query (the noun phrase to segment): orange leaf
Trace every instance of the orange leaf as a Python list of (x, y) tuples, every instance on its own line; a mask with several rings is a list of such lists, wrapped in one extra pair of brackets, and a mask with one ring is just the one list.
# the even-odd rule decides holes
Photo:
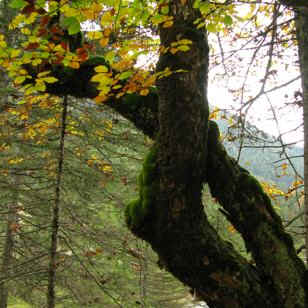
[(46, 29), (42, 28), (41, 27), (38, 31), (38, 32), (37, 36), (41, 37), (47, 34), (48, 33)]
[(64, 56), (57, 55), (56, 58), (57, 59), (52, 62), (55, 64), (61, 64), (64, 58)]
[(88, 53), (86, 52), (84, 52), (78, 55), (78, 59), (82, 62), (86, 61), (88, 58)]
[(98, 96), (94, 98), (94, 100), (96, 103), (100, 103), (105, 101), (107, 98), (106, 96)]
[(79, 69), (80, 65), (79, 62), (73, 61), (69, 64), (70, 67), (75, 69)]
[(50, 32), (54, 34), (64, 35), (64, 32), (63, 31), (59, 26), (55, 25), (51, 27)]
[(68, 50), (69, 46), (68, 46), (67, 42), (62, 41), (60, 44), (64, 50)]
[(112, 34), (112, 29), (110, 28), (106, 28), (105, 30), (104, 28), (103, 35), (106, 37), (110, 36), (111, 32)]
[(40, 26), (42, 26), (42, 27), (47, 25), (48, 24), (50, 20), (50, 16), (46, 15), (42, 17), (40, 21)]
[(102, 47), (104, 47), (108, 45), (109, 41), (109, 37), (106, 37), (102, 38), (99, 42)]

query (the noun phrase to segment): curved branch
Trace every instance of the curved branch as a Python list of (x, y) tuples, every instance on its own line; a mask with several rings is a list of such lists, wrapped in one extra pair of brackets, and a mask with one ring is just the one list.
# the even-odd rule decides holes
[[(108, 65), (103, 57), (93, 57), (81, 64), (80, 68), (76, 69), (60, 66), (61, 65), (49, 67), (47, 69), (51, 71), (51, 75), (58, 79), (57, 82), (50, 84), (46, 84), (47, 88), (46, 91), (47, 93), (62, 97), (69, 95), (78, 98), (88, 98), (93, 99), (98, 95), (98, 91), (96, 87), (96, 83), (91, 81), (91, 79), (96, 72), (94, 70), (96, 66), (101, 65), (109, 66)], [(113, 109), (121, 115), (132, 122), (137, 128), (150, 137), (153, 138), (158, 130), (158, 97), (156, 88), (151, 88), (150, 93), (146, 96), (141, 96), (137, 94), (127, 94), (116, 100), (115, 95), (103, 103)], [(35, 79), (38, 73), (35, 67), (28, 65), (23, 66), (34, 79)], [(32, 81), (30, 80), (26, 80), (24, 84)]]
[[(207, 178), (212, 194), (220, 203), (224, 207), (224, 212), (228, 219), (241, 234), (245, 241), (247, 250), (250, 251), (258, 269), (262, 271), (265, 277), (268, 277), (267, 284), (273, 287), (273, 294), (285, 294), (287, 299), (295, 305), (296, 302), (303, 304), (305, 299), (305, 292), (302, 282), (304, 278), (305, 271), (305, 267), (303, 263), (298, 257), (295, 250), (291, 236), (285, 232), (280, 218), (273, 209), (270, 199), (264, 192), (258, 181), (246, 170), (238, 165), (236, 161), (228, 155), (223, 146), (219, 140), (219, 129), (215, 122), (210, 121), (209, 137), (208, 142), (209, 146), (207, 166)], [(292, 276), (292, 282), (288, 279)], [(294, 273), (298, 273), (295, 277)]]

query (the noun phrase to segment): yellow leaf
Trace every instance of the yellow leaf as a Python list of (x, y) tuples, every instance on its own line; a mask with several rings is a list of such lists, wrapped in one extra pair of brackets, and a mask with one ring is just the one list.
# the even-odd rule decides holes
[(40, 73), (36, 76), (39, 78), (43, 77), (49, 74), (51, 71), (44, 71)]
[(190, 47), (186, 45), (180, 45), (182, 46), (178, 46), (177, 49), (184, 52), (190, 50)]
[(30, 24), (34, 23), (34, 20), (35, 22), (37, 15), (38, 17), (38, 13), (36, 12), (32, 12), (29, 17), (28, 17), (24, 20), (26, 24)]
[(26, 95), (29, 95), (35, 92), (36, 92), (36, 88), (33, 86), (31, 86), (27, 88), (25, 92)]
[(23, 161), (25, 159), (21, 158), (14, 158), (16, 159), (12, 159), (8, 160), (8, 163), (11, 164), (17, 164)]
[(192, 44), (192, 41), (187, 39), (182, 39), (178, 41), (178, 44), (183, 45), (187, 45)]
[(12, 57), (10, 58), (15, 58), (20, 54), (21, 50), (19, 49), (13, 49), (10, 56)]
[(173, 21), (171, 20), (169, 20), (163, 23), (163, 28), (167, 28), (172, 27), (173, 23)]
[(40, 59), (35, 59), (32, 61), (32, 65), (35, 66), (36, 66), (42, 63), (42, 60)]
[(28, 139), (33, 139), (37, 134), (33, 128), (32, 127), (28, 127), (28, 128), (25, 133), (25, 138)]
[(48, 83), (54, 83), (58, 81), (58, 79), (54, 77), (45, 77), (43, 80)]
[(111, 90), (110, 87), (103, 85), (105, 86), (101, 86), (97, 88), (100, 90), (99, 96), (103, 96), (107, 95), (110, 91)]
[(96, 40), (102, 38), (103, 35), (102, 32), (98, 31), (91, 31), (93, 32), (88, 32), (87, 34), (87, 38), (91, 40)]
[(24, 76), (18, 76), (14, 81), (15, 84), (21, 84), (25, 81), (26, 77)]
[(117, 100), (118, 99), (124, 95), (126, 93), (120, 92), (116, 95)]
[(22, 33), (26, 35), (30, 35), (31, 33), (30, 29), (28, 28), (23, 28), (21, 29), (21, 33)]
[(31, 76), (27, 75), (28, 73), (26, 70), (22, 69), (19, 71), (19, 75), (26, 75), (27, 79), (28, 78)]
[(44, 82), (39, 81), (35, 81), (37, 82), (35, 86), (34, 87), (36, 91), (42, 91), (42, 92), (46, 90), (46, 86)]
[(20, 14), (16, 16), (13, 20), (9, 26), (10, 31), (11, 30), (17, 28), (19, 25), (20, 23), (21, 25), (22, 21), (23, 23), (26, 17), (24, 14)]
[(112, 24), (113, 20), (113, 18), (110, 11), (108, 11), (102, 16), (101, 20), (101, 24), (104, 28), (105, 27), (109, 25), (110, 26)]
[(105, 165), (102, 167), (102, 171), (105, 173), (109, 173), (108, 174), (112, 173), (112, 166), (110, 165)]
[(99, 73), (107, 73), (108, 71), (108, 67), (107, 67), (103, 65), (100, 65), (95, 67), (95, 71)]
[(149, 89), (143, 89), (140, 91), (140, 95), (145, 96), (147, 96), (149, 93)]
[(101, 84), (98, 87), (98, 89), (107, 85), (109, 85), (113, 83), (113, 79), (109, 78), (105, 73), (100, 73), (96, 75), (94, 75), (91, 79), (91, 81), (95, 82), (99, 82)]
[(230, 233), (234, 233), (236, 230), (233, 225), (229, 225), (228, 230)]

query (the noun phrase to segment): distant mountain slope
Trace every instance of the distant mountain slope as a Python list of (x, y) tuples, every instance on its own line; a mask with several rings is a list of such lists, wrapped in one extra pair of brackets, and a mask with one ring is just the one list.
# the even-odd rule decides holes
[[(261, 131), (252, 125), (246, 124), (247, 128), (259, 137), (259, 140), (246, 137), (244, 139), (239, 161), (241, 165), (257, 177), (266, 181), (275, 183), (285, 190), (291, 185), (294, 180), (294, 173), (288, 161), (287, 161), (279, 142), (275, 141), (274, 137), (267, 134)], [(237, 159), (240, 146), (240, 140), (236, 139), (232, 141), (228, 141), (225, 137), (228, 131), (228, 124), (226, 120), (217, 120), (223, 138), (223, 142), (229, 154), (230, 155)], [(293, 164), (299, 174), (303, 175), (303, 148), (299, 147), (288, 147), (284, 149)], [(233, 136), (237, 136), (239, 131), (238, 129), (232, 129), (231, 133)], [(286, 166), (286, 170), (282, 168)], [(283, 165), (285, 163), (288, 165)]]

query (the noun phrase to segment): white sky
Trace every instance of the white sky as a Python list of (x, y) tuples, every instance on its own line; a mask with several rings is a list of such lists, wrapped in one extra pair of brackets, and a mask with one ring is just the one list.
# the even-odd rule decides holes
[[(213, 34), (209, 36), (213, 55), (212, 63), (209, 76), (209, 90), (208, 95), (210, 104), (221, 108), (234, 109), (239, 109), (242, 103), (248, 101), (259, 93), (266, 69), (268, 58), (268, 48), (260, 49), (258, 56), (255, 60), (256, 64), (250, 71), (246, 81), (245, 91), (242, 99), (241, 96), (241, 90), (254, 50), (241, 51), (237, 53), (232, 57), (228, 58), (229, 52), (242, 46), (251, 38), (243, 39), (237, 39), (232, 31), (229, 36), (221, 37), (221, 44), (224, 50), (225, 66), (221, 64), (221, 48), (220, 50), (217, 36)], [(302, 123), (302, 108), (291, 106), (290, 103), (295, 101), (294, 96), (294, 92), (299, 91), (301, 88), (299, 79), (289, 85), (273, 92), (267, 95), (260, 96), (253, 104), (248, 113), (247, 120), (270, 135), (276, 136), (294, 129)], [(275, 53), (280, 53), (283, 57), (274, 57), (270, 70), (278, 71), (269, 77), (265, 89), (265, 91), (285, 83), (299, 76), (298, 59), (296, 47), (292, 46), (290, 48), (280, 47), (276, 47)], [(300, 141), (299, 146), (302, 146), (303, 134), (302, 128), (282, 136), (286, 143)], [(276, 117), (279, 123), (279, 128), (277, 128), (277, 124), (273, 117), (273, 113), (271, 109), (271, 105), (275, 109)], [(248, 5), (246, 10), (241, 7), (241, 16), (247, 15), (248, 10)], [(250, 45), (244, 47), (254, 47), (258, 42), (253, 41)], [(240, 31), (249, 33), (249, 28)], [(215, 54), (217, 60), (220, 64), (215, 65)], [(236, 93), (231, 91), (239, 91)]]
[[(302, 123), (302, 109), (297, 107), (291, 106), (289, 102), (294, 102), (294, 92), (300, 90), (300, 79), (291, 84), (267, 95), (263, 95), (254, 102), (248, 113), (247, 120), (270, 135), (277, 136), (283, 133), (283, 139), (285, 143), (298, 142), (298, 146), (302, 146), (303, 135), (302, 128), (287, 134), (285, 133), (294, 129)], [(228, 51), (238, 49), (246, 40), (238, 40), (226, 37), (221, 37), (221, 39), (226, 59), (226, 68), (222, 65), (212, 65), (215, 60), (213, 56), (210, 58), (212, 63), (209, 75), (209, 81), (208, 94), (210, 105), (225, 109), (238, 109), (241, 105), (241, 93), (235, 94), (228, 90), (240, 90), (245, 78), (245, 74), (254, 50), (244, 51), (238, 52), (236, 56), (228, 58)], [(296, 48), (281, 48), (280, 50), (284, 56), (280, 59), (275, 57), (271, 69), (278, 72), (269, 77), (265, 91), (285, 83), (299, 76), (298, 64), (296, 64), (297, 59)], [(264, 48), (264, 58), (261, 51), (256, 60), (256, 65), (248, 75), (246, 82), (245, 93), (242, 100), (244, 102), (255, 96), (259, 91), (262, 85), (260, 81), (264, 75), (268, 59), (266, 55), (268, 49)], [(213, 50), (212, 54), (219, 55), (221, 51), (215, 34), (211, 34), (209, 38), (210, 44)], [(141, 66), (150, 61), (155, 63), (155, 57), (150, 60), (148, 56), (140, 56), (137, 66)], [(244, 9), (242, 5), (240, 15), (245, 16), (249, 10), (249, 6)], [(274, 108), (279, 127), (273, 117), (273, 113), (270, 105)], [(254, 47), (256, 42), (252, 42), (248, 47)], [(221, 57), (217, 56), (218, 62), (221, 62)], [(238, 63), (238, 57), (243, 59)], [(227, 74), (224, 69), (228, 70)]]

